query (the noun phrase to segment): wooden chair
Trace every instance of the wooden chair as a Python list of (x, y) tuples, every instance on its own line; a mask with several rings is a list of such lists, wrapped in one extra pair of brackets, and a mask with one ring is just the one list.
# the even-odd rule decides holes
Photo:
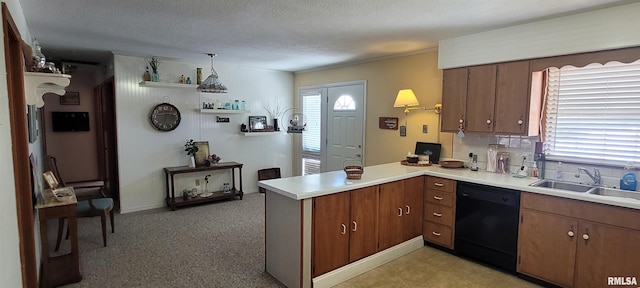
[[(265, 168), (267, 169), (262, 169), (258, 170), (258, 181), (263, 180), (274, 179), (281, 178), (281, 175), (280, 168)], [(266, 189), (259, 187), (259, 192), (261, 193), (265, 193)]]
[[(114, 233), (114, 202), (112, 198), (107, 198), (104, 192), (105, 188), (102, 180), (76, 182), (65, 182), (61, 176), (58, 168), (55, 156), (47, 154), (46, 158), (50, 169), (53, 173), (62, 187), (73, 187), (78, 199), (76, 212), (78, 218), (83, 217), (89, 217), (100, 216), (101, 220), (103, 244), (106, 248), (107, 245), (106, 234), (106, 217), (109, 215), (112, 233)], [(65, 218), (59, 218), (58, 233), (56, 241), (55, 251), (59, 250), (61, 240), (64, 227)], [(66, 240), (69, 236), (69, 232), (67, 228)]]

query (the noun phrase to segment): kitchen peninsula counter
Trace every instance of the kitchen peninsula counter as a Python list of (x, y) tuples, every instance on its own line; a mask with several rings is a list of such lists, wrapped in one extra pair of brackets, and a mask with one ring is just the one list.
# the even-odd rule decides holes
[(467, 169), (453, 169), (443, 168), (438, 165), (423, 167), (403, 166), (399, 162), (366, 167), (360, 180), (346, 179), (345, 171), (336, 171), (310, 175), (259, 181), (258, 186), (266, 189), (265, 198), (265, 261), (266, 271), (288, 287), (330, 287), (421, 248), (424, 244), (422, 236), (414, 238), (319, 276), (312, 278), (313, 199), (316, 197), (364, 188), (416, 177), (431, 176), (510, 189), (591, 202), (635, 209), (640, 209), (640, 200), (588, 194), (540, 187), (528, 186), (539, 179), (530, 177), (517, 178), (510, 174), (489, 173), (485, 171), (471, 171)]

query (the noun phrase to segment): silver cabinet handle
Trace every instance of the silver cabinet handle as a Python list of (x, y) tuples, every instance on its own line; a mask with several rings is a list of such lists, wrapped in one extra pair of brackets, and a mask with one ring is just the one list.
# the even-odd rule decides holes
[(445, 186), (444, 185), (443, 183), (436, 183), (438, 182), (434, 183), (434, 186), (441, 187)]
[(439, 201), (443, 199), (442, 197), (437, 196), (433, 196), (434, 199)]
[(357, 229), (357, 222), (356, 221), (352, 221), (353, 227), (352, 231), (354, 231), (354, 233)]
[(438, 237), (441, 236), (441, 233), (433, 232), (432, 233), (433, 235)]
[(398, 216), (402, 216), (403, 213), (402, 208), (397, 208), (399, 209), (399, 213)]
[(433, 215), (437, 217), (442, 217), (442, 215), (443, 214), (439, 213), (434, 212)]
[(410, 206), (408, 205), (406, 205), (406, 214), (409, 215), (410, 213)]
[(345, 224), (341, 224), (342, 228), (342, 232), (341, 233), (342, 235), (346, 234), (346, 225)]

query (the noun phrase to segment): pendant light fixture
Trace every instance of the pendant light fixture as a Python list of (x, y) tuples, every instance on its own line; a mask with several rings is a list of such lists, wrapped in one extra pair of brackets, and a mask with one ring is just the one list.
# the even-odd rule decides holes
[(211, 59), (211, 73), (197, 88), (197, 92), (214, 93), (227, 93), (227, 87), (219, 80), (218, 75), (214, 68), (213, 59), (217, 54), (208, 54)]

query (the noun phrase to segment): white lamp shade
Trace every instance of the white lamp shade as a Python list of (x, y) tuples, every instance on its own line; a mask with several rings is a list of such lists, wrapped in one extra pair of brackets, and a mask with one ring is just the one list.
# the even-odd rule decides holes
[(413, 89), (403, 89), (398, 92), (398, 93), (393, 107), (397, 107), (395, 108), (402, 107), (415, 106), (419, 106), (419, 103), (415, 95), (412, 90)]

